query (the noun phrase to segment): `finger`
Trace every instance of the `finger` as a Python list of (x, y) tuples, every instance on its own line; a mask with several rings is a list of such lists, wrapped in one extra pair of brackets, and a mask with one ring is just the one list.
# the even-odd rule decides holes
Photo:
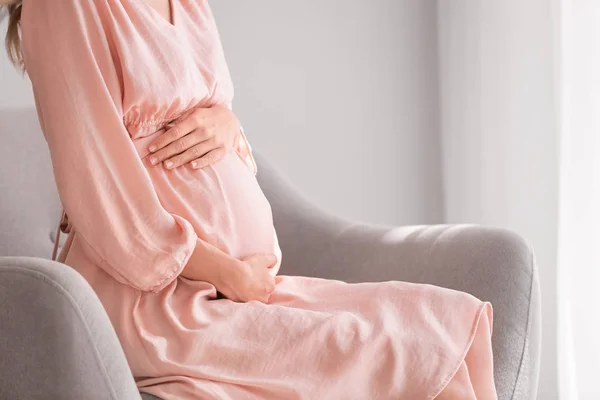
[(270, 296), (270, 293), (262, 292), (263, 293), (259, 293), (254, 296), (252, 296), (253, 299), (265, 304), (267, 303)]
[(158, 137), (149, 144), (148, 149), (151, 153), (159, 150), (165, 147), (171, 143), (185, 136), (192, 131), (197, 128), (193, 123), (193, 121), (188, 118), (180, 123), (174, 124), (170, 123), (166, 125), (166, 131), (158, 136)]
[(267, 292), (265, 298), (265, 302), (266, 304), (269, 300), (274, 291), (275, 287), (274, 283), (271, 287), (271, 285), (267, 288)]
[(265, 259), (264, 261), (268, 268), (270, 268), (276, 265), (278, 258), (274, 255), (268, 255)]
[[(209, 109), (204, 108), (200, 108), (179, 123), (173, 125), (164, 135), (169, 135), (171, 131), (180, 131), (187, 132), (183, 135), (193, 132), (199, 142), (206, 140), (214, 136), (214, 124), (210, 123), (210, 118)], [(177, 133), (173, 133), (174, 137), (176, 137)]]
[(189, 149), (195, 144), (197, 143), (193, 137), (189, 134), (169, 144), (164, 148), (148, 155), (150, 161), (154, 166), (176, 155), (184, 152)]
[(225, 153), (225, 148), (221, 147), (210, 151), (203, 156), (198, 159), (192, 161), (191, 164), (194, 169), (201, 169), (213, 164), (220, 160), (224, 157)]
[(275, 280), (269, 274), (269, 278), (268, 283), (266, 289), (268, 294), (272, 294), (275, 289)]
[(195, 160), (199, 159), (203, 157), (209, 152), (213, 150), (215, 145), (210, 141), (206, 141), (199, 144), (194, 145), (182, 153), (172, 157), (165, 161), (165, 166), (170, 169), (175, 168), (182, 165)]

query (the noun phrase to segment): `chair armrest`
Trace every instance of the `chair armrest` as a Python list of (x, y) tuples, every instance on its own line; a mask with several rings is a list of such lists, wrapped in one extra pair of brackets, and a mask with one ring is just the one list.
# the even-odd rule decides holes
[(37, 257), (0, 257), (0, 398), (82, 400), (102, 400), (141, 399), (140, 395), (115, 332), (103, 307), (93, 290), (81, 275), (66, 265)]
[(537, 388), (539, 371), (541, 315), (539, 282), (533, 253), (528, 243), (521, 237), (507, 230), (471, 225), (453, 225), (419, 226), (391, 228), (356, 224), (330, 239), (330, 244), (317, 263), (304, 271), (311, 275), (351, 282), (397, 280), (436, 285), (469, 293), (483, 300), (490, 301), (494, 308), (493, 341), (496, 382), (500, 399), (535, 399)]
[(541, 339), (541, 309), (539, 281), (532, 248), (522, 237), (508, 230), (472, 225), (446, 225), (393, 227), (362, 224), (341, 219), (323, 211), (309, 202), (287, 181), (281, 176), (259, 155), (259, 181), (272, 206), (276, 228), (283, 254), (280, 275), (297, 275), (356, 282), (395, 280), (435, 285), (466, 292), (491, 303), (494, 309), (493, 341), (496, 383), (500, 400), (517, 399), (535, 399), (538, 381)]

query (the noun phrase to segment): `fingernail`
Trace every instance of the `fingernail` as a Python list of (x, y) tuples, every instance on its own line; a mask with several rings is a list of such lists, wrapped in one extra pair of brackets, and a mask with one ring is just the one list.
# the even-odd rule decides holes
[(154, 152), (156, 149), (157, 148), (156, 145), (152, 145), (149, 147), (149, 151), (152, 152)]
[(150, 161), (154, 166), (156, 164), (158, 160), (157, 159), (156, 157), (152, 157), (151, 156)]
[(167, 168), (171, 168), (173, 166), (173, 162), (169, 161), (166, 161), (165, 164)]
[(197, 168), (198, 165), (196, 161), (192, 161), (192, 163), (191, 163), (193, 168)]

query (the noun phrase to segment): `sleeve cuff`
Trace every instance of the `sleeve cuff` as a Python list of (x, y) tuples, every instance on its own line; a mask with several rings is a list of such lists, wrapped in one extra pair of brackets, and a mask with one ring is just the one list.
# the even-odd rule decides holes
[[(139, 289), (150, 292), (157, 293), (166, 287), (178, 277), (184, 269), (196, 248), (199, 239), (192, 227), (191, 229), (187, 234), (187, 241), (185, 245), (179, 247), (177, 252), (173, 253), (169, 259), (173, 264), (170, 268), (164, 267), (152, 275), (152, 281), (147, 283)], [(182, 220), (180, 223), (185, 225), (187, 221)], [(177, 219), (181, 217), (173, 215)]]
[[(187, 232), (186, 242), (177, 248), (179, 250), (171, 254), (167, 257), (158, 257), (152, 260), (147, 260), (139, 264), (138, 268), (130, 271), (127, 275), (123, 274), (120, 270), (114, 267), (105, 259), (99, 255), (83, 236), (81, 238), (83, 243), (88, 250), (87, 255), (117, 281), (144, 292), (158, 293), (174, 281), (182, 272), (195, 250), (199, 238), (193, 229), (190, 224), (190, 231)], [(174, 216), (176, 219), (181, 217)], [(123, 263), (127, 263), (126, 259)]]
[(171, 270), (164, 270), (157, 278), (162, 279), (153, 285), (147, 288), (141, 288), (141, 290), (150, 292), (154, 293), (158, 293), (174, 281), (182, 272), (195, 249), (195, 245), (191, 247), (187, 247), (185, 253), (183, 253), (183, 258), (181, 261), (177, 261)]

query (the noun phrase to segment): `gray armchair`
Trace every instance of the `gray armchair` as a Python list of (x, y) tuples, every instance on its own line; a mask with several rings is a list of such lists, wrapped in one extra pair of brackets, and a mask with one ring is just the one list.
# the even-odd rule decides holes
[[(139, 399), (139, 394), (114, 330), (93, 290), (79, 274), (65, 265), (48, 260), (52, 252), (56, 224), (60, 215), (60, 203), (56, 191), (48, 152), (33, 109), (25, 110), (0, 111), (0, 183), (2, 192), (0, 211), (0, 399), (58, 399), (62, 400)], [(284, 257), (280, 274), (311, 276), (344, 280), (348, 282), (397, 280), (437, 285), (468, 292), (494, 305), (493, 343), (495, 356), (495, 376), (500, 400), (534, 400), (537, 390), (540, 348), (540, 299), (538, 278), (532, 249), (523, 238), (506, 230), (468, 225), (386, 227), (354, 223), (328, 214), (308, 202), (261, 157), (257, 155), (260, 183), (271, 203)]]

